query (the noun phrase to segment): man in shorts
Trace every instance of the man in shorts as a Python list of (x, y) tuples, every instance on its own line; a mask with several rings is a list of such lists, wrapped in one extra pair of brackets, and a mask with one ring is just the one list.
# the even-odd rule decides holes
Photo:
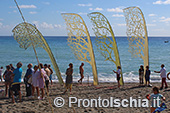
[(17, 63), (17, 68), (13, 71), (13, 75), (11, 76), (15, 76), (14, 77), (11, 89), (12, 103), (15, 103), (13, 91), (16, 93), (18, 92), (19, 94), (19, 100), (21, 103), (21, 96), (20, 85), (21, 81), (22, 71), (21, 66), (22, 68), (22, 63), (20, 62)]
[(82, 85), (82, 81), (84, 77), (84, 68), (83, 70), (84, 63), (81, 63), (80, 67), (79, 68), (79, 72), (81, 77), (80, 80), (77, 81), (80, 82)]

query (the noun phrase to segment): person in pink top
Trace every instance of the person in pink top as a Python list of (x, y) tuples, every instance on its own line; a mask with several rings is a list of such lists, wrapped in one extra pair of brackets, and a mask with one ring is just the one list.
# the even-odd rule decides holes
[(37, 92), (37, 94), (38, 100), (40, 98), (39, 87), (38, 89), (39, 85), (39, 82), (38, 77), (40, 76), (40, 72), (38, 71), (38, 67), (36, 64), (34, 67), (34, 70), (32, 74), (32, 96), (34, 96), (35, 88)]
[(40, 99), (44, 99), (45, 98), (44, 95), (45, 94), (44, 91), (44, 78), (46, 75), (46, 73), (43, 68), (43, 64), (41, 62), (39, 65), (40, 67), (38, 68), (42, 70), (40, 70), (41, 74), (38, 76), (39, 82), (39, 87), (41, 91), (42, 96), (41, 97)]

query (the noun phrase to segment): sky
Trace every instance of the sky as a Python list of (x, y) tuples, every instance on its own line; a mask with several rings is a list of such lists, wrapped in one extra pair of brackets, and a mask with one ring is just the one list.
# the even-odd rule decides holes
[[(134, 6), (138, 6), (142, 11), (144, 15), (146, 21), (148, 33), (149, 36), (170, 36), (170, 0), (17, 0), (18, 3), (27, 22), (31, 23), (36, 25), (40, 32), (45, 36), (67, 36), (66, 25), (60, 13), (76, 13), (80, 15), (84, 20), (88, 28), (90, 35), (95, 36), (92, 29), (92, 25), (89, 18), (87, 16), (88, 13), (95, 12), (100, 12), (106, 16), (110, 23), (114, 32), (114, 36), (126, 36), (126, 24), (123, 9), (129, 7)], [(23, 21), (15, 4), (14, 0), (0, 0), (0, 36), (12, 36), (12, 30), (15, 26)]]

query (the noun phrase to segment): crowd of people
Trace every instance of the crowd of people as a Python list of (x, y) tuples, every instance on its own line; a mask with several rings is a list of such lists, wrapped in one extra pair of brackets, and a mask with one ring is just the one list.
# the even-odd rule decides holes
[[(24, 81), (26, 90), (26, 97), (31, 98), (35, 98), (35, 94), (34, 94), (36, 91), (36, 98), (39, 99), (44, 99), (45, 97), (45, 86), (47, 89), (47, 94), (49, 91), (49, 83), (50, 81), (52, 86), (52, 77), (53, 71), (50, 66), (50, 65), (40, 63), (39, 65), (34, 65), (34, 68), (31, 63), (27, 65), (28, 68), (24, 77)], [(18, 94), (19, 100), (20, 102), (22, 97), (21, 94), (20, 85), (21, 81), (22, 71), (22, 63), (20, 62), (18, 62), (16, 66), (16, 68), (14, 68), (12, 64), (6, 66), (6, 69), (4, 73), (3, 72), (3, 67), (0, 68), (0, 75), (2, 75), (4, 76), (0, 77), (1, 81), (3, 81), (2, 78), (5, 80), (5, 96), (8, 97), (12, 97), (12, 102), (14, 103), (15, 101), (14, 96), (17, 96)], [(167, 74), (166, 73), (165, 65), (163, 63), (161, 66), (161, 70), (159, 71), (153, 71), (156, 73), (160, 73), (162, 84), (160, 88), (156, 87), (153, 88), (153, 93), (150, 95), (145, 96), (150, 100), (150, 99), (155, 100), (153, 99), (159, 98), (165, 100), (165, 98), (163, 95), (159, 94), (159, 90), (162, 90), (164, 87), (164, 83), (165, 85), (165, 89), (169, 87), (168, 86), (166, 82), (166, 78), (170, 79), (168, 76), (169, 76), (170, 72)], [(139, 71), (139, 81), (140, 85), (145, 83), (146, 86), (151, 86), (150, 83), (150, 77), (151, 71), (149, 70), (149, 66), (146, 66), (146, 69), (144, 73), (144, 69), (143, 65), (141, 65)], [(65, 94), (69, 88), (70, 91), (70, 95), (71, 94), (73, 79), (73, 75), (72, 77), (73, 71), (73, 64), (71, 63), (70, 62), (69, 67), (66, 71), (66, 77), (65, 86), (66, 90), (62, 93)], [(118, 66), (116, 71), (113, 70), (114, 73), (116, 73), (117, 80), (118, 84), (118, 88), (120, 88), (121, 68), (122, 67)], [(82, 84), (82, 83), (84, 76), (84, 68), (83, 70), (84, 63), (81, 63), (80, 67), (79, 68), (80, 76), (81, 78), (77, 82)], [(151, 108), (151, 112), (155, 111), (158, 107), (159, 106), (152, 106)], [(162, 105), (162, 103), (159, 104)]]
[[(49, 85), (50, 81), (52, 86), (52, 83), (53, 85), (52, 78), (53, 71), (50, 65), (40, 63), (39, 65), (34, 65), (34, 67), (31, 63), (27, 65), (27, 69), (23, 79), (24, 81), (26, 93), (26, 97), (31, 98), (35, 98), (35, 91), (36, 93), (36, 98), (39, 99), (45, 99), (45, 86), (47, 89), (47, 94), (49, 91)], [(5, 88), (5, 96), (10, 98), (11, 96), (12, 98), (12, 103), (15, 103), (15, 101), (14, 97), (17, 96), (19, 97), (19, 101), (21, 101), (22, 95), (21, 97), (21, 92), (20, 87), (22, 75), (23, 72), (21, 66), (22, 68), (22, 63), (20, 62), (18, 62), (16, 66), (17, 66), (17, 68), (13, 68), (15, 67), (11, 64), (6, 66), (6, 69), (4, 73), (3, 72), (3, 67), (1, 67), (0, 72), (0, 76), (1, 82), (2, 82), (4, 78)], [(70, 95), (71, 93), (72, 86), (73, 80), (73, 75), (72, 77), (73, 71), (73, 64), (71, 63), (70, 62), (69, 67), (66, 71), (66, 80), (65, 87), (66, 89), (64, 93), (63, 94), (67, 92), (68, 89), (70, 89)], [(83, 70), (84, 63), (81, 63), (80, 67), (79, 67), (81, 79), (77, 81), (82, 84), (82, 83), (84, 76), (84, 68)], [(41, 94), (41, 96), (39, 95)], [(41, 93), (40, 92), (41, 90)]]
[[(45, 85), (47, 88), (47, 92), (49, 92), (49, 81), (51, 81), (51, 86), (52, 84), (52, 77), (53, 71), (50, 66), (50, 65), (40, 63), (39, 65), (35, 65), (34, 68), (33, 65), (31, 63), (27, 65), (28, 68), (24, 77), (24, 81), (26, 90), (26, 96), (29, 98), (34, 98), (34, 94), (36, 89), (37, 97), (39, 99), (44, 99), (45, 97)], [(15, 96), (19, 96), (19, 100), (20, 102), (22, 98), (21, 93), (20, 87), (22, 74), (23, 72), (21, 66), (22, 68), (22, 63), (20, 62), (18, 62), (16, 66), (16, 68), (14, 68), (12, 64), (6, 66), (6, 69), (4, 73), (3, 72), (3, 67), (1, 67), (0, 71), (0, 75), (2, 75), (2, 77), (0, 76), (1, 81), (5, 80), (5, 96), (10, 98), (11, 96), (12, 100), (12, 103), (15, 103), (15, 99), (14, 98)], [(41, 97), (40, 94), (40, 90), (41, 92)], [(33, 67), (33, 69), (31, 68)], [(3, 76), (3, 80), (2, 78)]]

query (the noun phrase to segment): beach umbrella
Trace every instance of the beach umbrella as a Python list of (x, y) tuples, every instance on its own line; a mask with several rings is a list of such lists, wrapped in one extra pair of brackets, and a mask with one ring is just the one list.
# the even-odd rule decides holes
[(88, 62), (92, 67), (93, 75), (94, 79), (93, 83), (95, 84), (93, 85), (98, 85), (98, 79), (96, 65), (95, 58), (93, 50), (92, 43), (90, 38), (90, 34), (89, 33), (86, 25), (83, 19), (80, 15), (72, 13), (63, 13), (62, 15), (66, 23), (68, 32), (68, 36), (69, 36), (67, 40), (68, 42), (68, 44), (72, 50), (75, 56), (78, 60)]
[[(88, 15), (88, 16), (90, 19), (93, 25), (93, 26), (92, 30), (93, 28), (94, 33), (96, 36), (95, 41), (96, 39), (96, 44), (97, 48), (101, 54), (103, 57), (104, 55), (105, 61), (110, 61), (114, 63), (115, 65), (116, 63), (116, 67), (121, 66), (120, 57), (119, 58), (119, 53), (116, 41), (114, 35), (114, 33), (110, 24), (108, 20), (102, 13), (98, 12), (93, 12), (89, 14)], [(121, 71), (121, 75), (120, 84), (123, 85), (123, 76)], [(109, 37), (110, 36), (112, 37)]]
[[(149, 56), (148, 41), (148, 37), (146, 24), (145, 20), (144, 15), (139, 7), (130, 7), (123, 9), (123, 10), (125, 17), (127, 29), (127, 31), (126, 33), (128, 38), (129, 44), (129, 51), (132, 55), (134, 57), (139, 57), (143, 59), (144, 63), (144, 68), (146, 68), (146, 66), (149, 66)], [(145, 82), (145, 78), (143, 78), (144, 80), (144, 84)]]

